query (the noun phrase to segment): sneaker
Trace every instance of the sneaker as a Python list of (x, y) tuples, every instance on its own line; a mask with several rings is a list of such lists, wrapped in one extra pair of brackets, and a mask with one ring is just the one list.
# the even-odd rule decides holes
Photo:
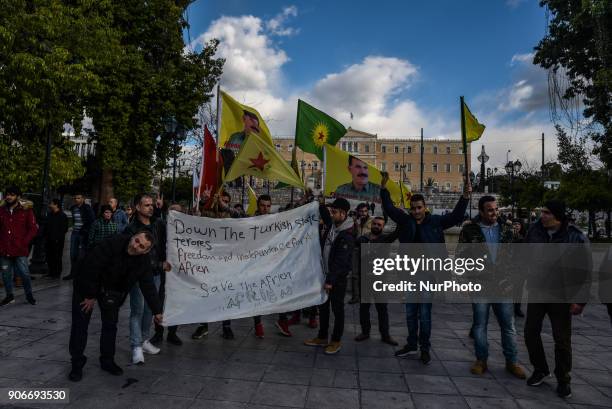
[(361, 333), (355, 337), (354, 340), (357, 342), (361, 342), (366, 340), (370, 338), (370, 336), (369, 334)]
[(429, 352), (427, 351), (421, 351), (420, 359), (421, 361), (424, 365), (428, 365), (431, 361), (431, 357)]
[(526, 379), (526, 375), (522, 367), (515, 363), (507, 362), (505, 367), (507, 372), (508, 372), (514, 376), (519, 379)]
[(209, 331), (208, 329), (208, 325), (207, 323), (205, 324), (200, 324), (197, 328), (192, 335), (192, 339), (201, 339), (206, 336), (207, 336)]
[(288, 324), (289, 326), (294, 325), (300, 324), (301, 322), (301, 315), (299, 311), (294, 313), (293, 313), (291, 318), (289, 319)]
[(341, 350), (341, 345), (340, 341), (332, 341), (325, 347), (324, 352), (324, 353), (328, 355), (332, 355), (335, 354)]
[(232, 340), (234, 339), (234, 335), (232, 330), (231, 327), (227, 326), (223, 326), (222, 331), (222, 337), (227, 340)]
[(138, 365), (140, 364), (144, 364), (145, 360), (144, 359), (143, 348), (141, 347), (134, 347), (132, 350), (132, 364)]
[(381, 339), (382, 342), (388, 344), (392, 346), (397, 346), (399, 345), (398, 342), (389, 336), (383, 336)]
[(68, 376), (69, 380), (73, 382), (79, 382), (82, 378), (83, 375), (82, 368), (78, 366), (73, 366)]
[[(289, 329), (287, 320), (277, 320), (275, 324), (279, 331), (282, 335), (287, 337), (291, 337), (292, 335)], [(262, 336), (263, 338), (263, 333)]]
[(149, 341), (151, 344), (156, 345), (160, 344), (163, 340), (163, 332), (155, 332), (155, 334)]
[(37, 303), (37, 302), (34, 298), (32, 294), (27, 294), (26, 296), (26, 300), (29, 304), (34, 305), (38, 304)]
[(482, 360), (476, 360), (472, 366), (470, 370), (471, 373), (475, 375), (483, 375), (487, 370), (488, 369), (487, 362)]
[(264, 330), (263, 323), (260, 323), (255, 325), (255, 337), (262, 339), (264, 338)]
[(304, 340), (304, 345), (309, 346), (316, 346), (314, 347), (322, 346), (326, 346), (329, 344), (328, 343), (327, 339), (318, 338), (317, 336), (317, 338), (309, 339), (305, 341)]
[(314, 329), (316, 329), (318, 326), (318, 322), (316, 318), (310, 318), (308, 323), (308, 327)]
[(142, 346), (142, 350), (143, 352), (148, 354), (155, 355), (159, 353), (161, 349), (155, 346), (149, 341), (147, 340), (146, 342), (145, 340)]
[(559, 383), (556, 390), (559, 397), (565, 399), (572, 397), (570, 385), (569, 383)]
[(545, 378), (550, 376), (550, 373), (546, 373), (538, 371), (534, 371), (532, 375), (527, 380), (527, 385), (532, 386), (538, 386), (542, 384), (544, 382)]
[(172, 344), (176, 346), (181, 346), (183, 343), (181, 339), (179, 338), (175, 332), (169, 332), (167, 336), (167, 341)]
[(416, 354), (418, 350), (416, 346), (412, 347), (407, 345), (401, 349), (397, 351), (393, 354), (397, 357), (402, 357), (410, 355)]
[(101, 362), (101, 369), (113, 375), (118, 376), (123, 374), (123, 372), (122, 368), (117, 365), (114, 361), (109, 361), (111, 362)]
[(0, 302), (0, 306), (4, 306), (15, 302), (15, 300), (13, 294), (9, 294)]

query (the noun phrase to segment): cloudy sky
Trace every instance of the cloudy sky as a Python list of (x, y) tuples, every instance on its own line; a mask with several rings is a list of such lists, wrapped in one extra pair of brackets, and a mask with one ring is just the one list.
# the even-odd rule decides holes
[(288, 136), (294, 133), (297, 99), (301, 98), (327, 112), (345, 125), (387, 138), (418, 136), (422, 127), (427, 138), (460, 138), (459, 96), (463, 94), (472, 111), (487, 128), (481, 140), (472, 145), (473, 152), (479, 152), (483, 143), (491, 159), (488, 165), (503, 167), (508, 149), (512, 159), (518, 159), (533, 166), (540, 166), (540, 133), (546, 133), (546, 160), (556, 157), (555, 142), (548, 109), (547, 72), (532, 64), (533, 48), (544, 35), (546, 26), (545, 13), (533, 0), (484, 0), (464, 2), (445, 0), (434, 2), (399, 1), (292, 1), (200, 0), (187, 10), (191, 27), (185, 38), (195, 50), (211, 38), (220, 39), (219, 55), (227, 59), (221, 85), (239, 101), (257, 107), (275, 136)]

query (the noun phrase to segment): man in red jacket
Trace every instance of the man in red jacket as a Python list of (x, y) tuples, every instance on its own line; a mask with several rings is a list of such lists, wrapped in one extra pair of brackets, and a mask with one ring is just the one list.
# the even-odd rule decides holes
[(13, 272), (17, 273), (22, 280), (27, 302), (35, 306), (36, 302), (33, 296), (28, 266), (29, 244), (39, 231), (34, 214), (31, 208), (24, 208), (20, 201), (21, 192), (18, 187), (12, 186), (5, 190), (6, 195), (4, 205), (0, 207), (0, 268), (7, 296), (0, 303), (0, 307), (14, 302), (13, 287)]

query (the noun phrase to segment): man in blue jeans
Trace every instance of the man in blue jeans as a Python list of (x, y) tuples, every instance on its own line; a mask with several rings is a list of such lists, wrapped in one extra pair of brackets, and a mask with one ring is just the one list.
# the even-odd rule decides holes
[(70, 251), (71, 269), (69, 274), (63, 277), (63, 280), (69, 280), (73, 279), (79, 260), (83, 257), (86, 249), (87, 249), (89, 230), (95, 219), (95, 215), (90, 205), (85, 202), (84, 194), (78, 193), (73, 196), (73, 204), (70, 209), (72, 214), (73, 224), (70, 240)]
[[(460, 233), (458, 253), (469, 252), (481, 248), (480, 243), (485, 246), (478, 254), (484, 253), (491, 267), (486, 270), (490, 280), (502, 288), (504, 284), (510, 282), (505, 276), (509, 273), (507, 268), (503, 268), (504, 263), (508, 264), (509, 258), (507, 251), (508, 247), (498, 247), (502, 244), (510, 243), (514, 241), (515, 234), (511, 224), (498, 224), (499, 209), (495, 198), (487, 195), (480, 198), (478, 205), (480, 214), (470, 222), (464, 225)], [(480, 375), (487, 371), (488, 348), (487, 331), (490, 310), (492, 310), (496, 317), (501, 331), (501, 338), (503, 351), (506, 361), (505, 367), (508, 372), (519, 379), (526, 379), (525, 371), (517, 364), (516, 330), (514, 324), (514, 305), (510, 298), (507, 302), (497, 303), (480, 302), (472, 304), (473, 312), (473, 332), (476, 360), (471, 368), (471, 374)], [(469, 243), (469, 245), (462, 248), (461, 243)]]
[(14, 302), (13, 287), (13, 272), (21, 277), (27, 302), (35, 306), (36, 302), (33, 296), (28, 266), (29, 244), (39, 231), (32, 208), (23, 206), (20, 202), (21, 190), (15, 186), (6, 188), (4, 204), (0, 208), (0, 269), (6, 293), (6, 297), (0, 302), (0, 307)]
[[(469, 200), (471, 185), (468, 178), (463, 193), (452, 212), (444, 215), (433, 215), (428, 212), (424, 196), (420, 194), (416, 194), (411, 197), (409, 214), (394, 206), (389, 192), (386, 187), (389, 177), (387, 172), (382, 172), (381, 189), (382, 206), (384, 211), (399, 227), (399, 237), (401, 243), (445, 243), (444, 230), (462, 222)], [(409, 334), (406, 345), (394, 354), (399, 357), (417, 353), (417, 339), (421, 353), (420, 357), (423, 364), (428, 364), (431, 360), (429, 351), (430, 347), (431, 323), (431, 303), (423, 302), (419, 303), (406, 303), (406, 317)], [(412, 237), (405, 237), (404, 231), (408, 232), (412, 231)]]

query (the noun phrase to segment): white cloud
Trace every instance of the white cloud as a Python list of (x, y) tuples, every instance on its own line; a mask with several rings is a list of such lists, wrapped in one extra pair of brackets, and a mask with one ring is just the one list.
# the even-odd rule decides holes
[(530, 112), (549, 107), (549, 101), (547, 71), (540, 67), (533, 64), (534, 53), (527, 54), (517, 54), (512, 57), (510, 64), (512, 72), (513, 84), (509, 87), (502, 90), (496, 97), (500, 101), (498, 108), (502, 111), (513, 111)]
[(225, 16), (213, 22), (207, 31), (195, 40), (196, 44), (203, 44), (213, 38), (220, 40), (217, 56), (226, 59), (222, 79), (222, 85), (231, 89), (240, 91), (249, 90), (271, 90), (278, 86), (282, 80), (281, 68), (289, 59), (285, 52), (274, 45), (264, 30), (264, 23), (260, 18), (252, 16), (230, 17)]
[(506, 5), (511, 8), (516, 8), (522, 4), (526, 0), (506, 0)]
[(266, 27), (269, 31), (271, 33), (278, 36), (290, 36), (295, 35), (299, 33), (299, 29), (291, 27), (284, 26), (291, 17), (297, 17), (298, 13), (297, 7), (292, 5), (284, 8), (281, 13), (277, 14), (276, 16), (266, 22)]

